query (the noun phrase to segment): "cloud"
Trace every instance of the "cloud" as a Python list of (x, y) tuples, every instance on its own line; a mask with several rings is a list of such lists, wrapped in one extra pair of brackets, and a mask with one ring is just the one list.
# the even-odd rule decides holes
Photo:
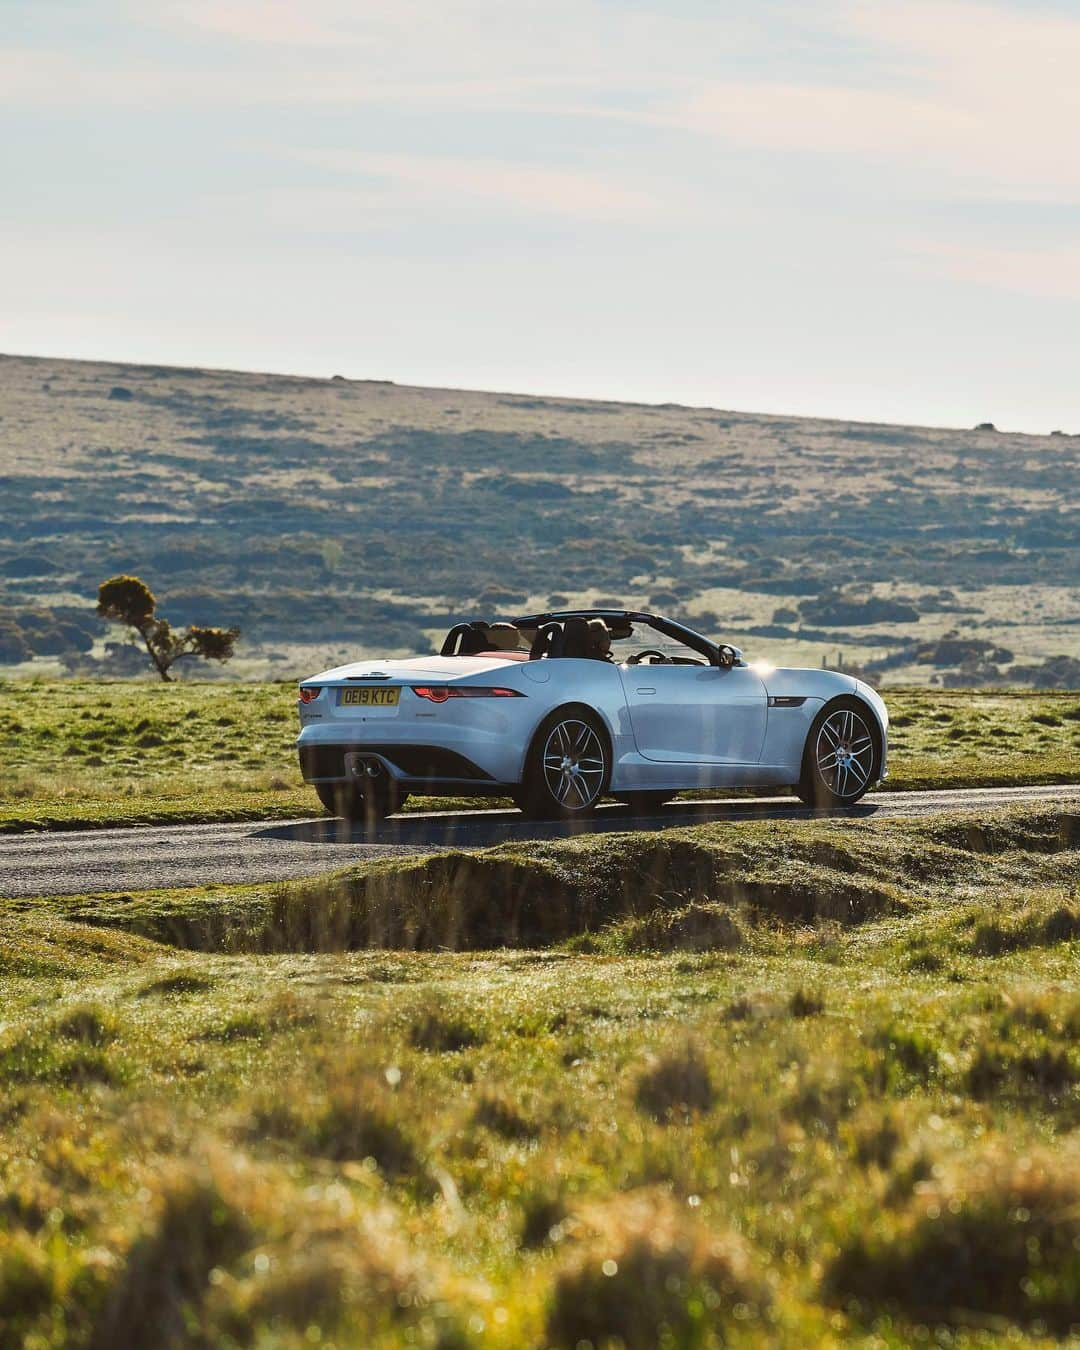
[[(651, 211), (655, 203), (646, 193), (590, 173), (519, 162), (487, 159), (310, 149), (296, 155), (307, 163), (342, 175), (359, 176), (404, 187), (414, 200), (425, 200), (445, 205), (483, 203), (548, 214), (591, 217), (621, 216)], [(399, 196), (360, 200), (400, 202)]]
[(1035, 297), (1069, 301), (1080, 300), (1080, 244), (1040, 250), (973, 248), (927, 242), (915, 251), (937, 272), (954, 280)]
[(1047, 200), (1074, 200), (1080, 197), (1080, 157), (1076, 147), (1080, 120), (1080, 20), (954, 0), (905, 0), (904, 5), (843, 5), (826, 10), (831, 31), (871, 42), (873, 82), (851, 83), (717, 81), (651, 112), (649, 121), (717, 137), (737, 145), (804, 154), (855, 155), (871, 166), (903, 166), (920, 175), (1005, 195), (1020, 193)]

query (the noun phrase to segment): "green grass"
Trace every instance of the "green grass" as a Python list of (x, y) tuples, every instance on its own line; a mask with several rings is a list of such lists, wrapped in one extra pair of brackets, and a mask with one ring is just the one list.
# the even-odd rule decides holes
[[(297, 727), (294, 684), (182, 683), (170, 687), (142, 682), (40, 681), (0, 681), (0, 761), (6, 769), (0, 785), (0, 831), (77, 828), (109, 825), (285, 818), (322, 814), (313, 792), (301, 782), (293, 744)], [(889, 789), (1054, 783), (1080, 780), (1080, 694), (916, 692), (889, 693), (892, 717)], [(413, 798), (407, 809), (447, 809), (464, 804), (456, 800)]]
[(1067, 1337), (1080, 1305), (1080, 823), (1061, 811), (1033, 809), (908, 821), (718, 824), (654, 835), (613, 835), (352, 868), (331, 878), (270, 886), (0, 902), (0, 1346), (311, 1345), (571, 1346), (617, 1336), (627, 1345), (992, 1345)]

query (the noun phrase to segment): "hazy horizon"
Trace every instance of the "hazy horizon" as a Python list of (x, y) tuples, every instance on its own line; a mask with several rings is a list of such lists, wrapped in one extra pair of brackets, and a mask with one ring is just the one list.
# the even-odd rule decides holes
[(0, 227), (0, 349), (49, 357), (393, 380), (423, 386), (660, 403), (910, 425), (1080, 432), (1080, 171), (1074, 132), (1080, 121), (1080, 14), (1064, 0), (907, 0), (903, 3), (678, 0), (661, 8), (642, 0), (523, 0), (511, 8), (480, 0), (452, 10), (425, 0), (391, 6), (313, 0), (301, 11), (281, 0), (169, 0), (149, 10), (121, 0), (5, 6), (0, 51), (0, 106), (11, 131), (0, 143), (6, 207)]

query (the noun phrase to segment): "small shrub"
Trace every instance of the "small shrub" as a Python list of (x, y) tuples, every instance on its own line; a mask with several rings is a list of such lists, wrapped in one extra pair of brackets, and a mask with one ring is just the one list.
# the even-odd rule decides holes
[(665, 1054), (637, 1080), (635, 1100), (639, 1109), (656, 1119), (666, 1121), (708, 1111), (715, 1102), (715, 1092), (708, 1068), (698, 1048), (688, 1043), (683, 1049)]

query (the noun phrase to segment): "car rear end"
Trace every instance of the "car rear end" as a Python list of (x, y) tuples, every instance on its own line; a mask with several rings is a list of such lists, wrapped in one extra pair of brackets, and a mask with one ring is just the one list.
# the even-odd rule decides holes
[(517, 662), (503, 659), (432, 657), (413, 662), (386, 662), (362, 667), (343, 667), (302, 682), (299, 691), (300, 733), (297, 744), (304, 781), (314, 784), (358, 783), (387, 774), (402, 793), (419, 792), (432, 795), (501, 795), (518, 782), (530, 718), (528, 694)]

